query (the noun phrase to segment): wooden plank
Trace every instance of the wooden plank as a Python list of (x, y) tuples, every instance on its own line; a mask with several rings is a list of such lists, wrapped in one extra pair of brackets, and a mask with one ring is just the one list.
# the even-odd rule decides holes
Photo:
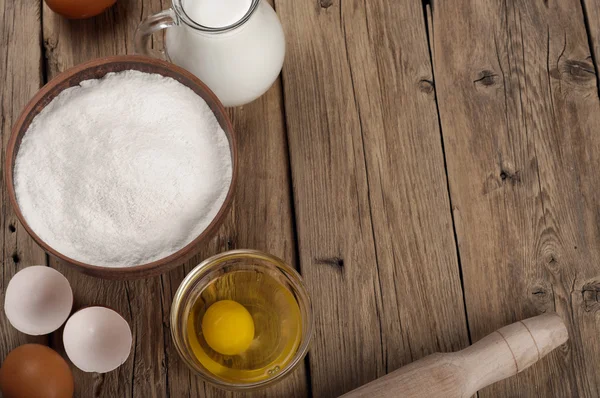
[(597, 265), (600, 260), (598, 220), (600, 183), (596, 175), (600, 167), (598, 126), (600, 122), (599, 102), (581, 6), (578, 0), (548, 1), (509, 0), (472, 2), (465, 0), (454, 2), (435, 2), (433, 6), (435, 77), (463, 273), (470, 330), (474, 342), (501, 325), (554, 309), (569, 323), (570, 342), (524, 373), (479, 392), (481, 397), (517, 396), (564, 397), (599, 397), (600, 376), (596, 365), (600, 357), (597, 333), (599, 325), (597, 296), (599, 275)]
[[(15, 273), (24, 267), (39, 264), (46, 264), (45, 254), (31, 239), (18, 221), (9, 202), (4, 180), (5, 151), (11, 132), (12, 126), (18, 117), (22, 109), (42, 84), (40, 34), (41, 36), (40, 3), (36, 0), (27, 0), (15, 2), (10, 0), (0, 0), (0, 18), (2, 25), (0, 32), (0, 53), (1, 105), (0, 112), (1, 130), (0, 181), (1, 187), (0, 236), (2, 248), (2, 275), (0, 279), (0, 308), (4, 307), (4, 292), (9, 281)], [(47, 337), (29, 337), (15, 330), (10, 324), (3, 312), (0, 318), (0, 359), (4, 359), (10, 350), (19, 345), (29, 342), (46, 343)]]
[(275, 1), (288, 38), (288, 56), (283, 78), (301, 269), (314, 299), (317, 329), (310, 357), (311, 378), (314, 397), (334, 397), (434, 351), (456, 350), (468, 344), (467, 333), (437, 115), (434, 98), (424, 14), (421, 1), (396, 2), (392, 0), (356, 1)]
[[(164, 278), (164, 308), (170, 307), (171, 299), (185, 274), (205, 258), (220, 252), (233, 249), (254, 248), (275, 254), (294, 266), (296, 253), (293, 231), (287, 148), (281, 93), (281, 86), (278, 81), (267, 94), (252, 103), (230, 111), (234, 122), (234, 128), (238, 133), (240, 173), (244, 177), (239, 179), (236, 196), (232, 211), (217, 235), (205, 249), (182, 269), (175, 270)], [(174, 347), (169, 337), (167, 345), (170, 397), (196, 396), (219, 397), (305, 397), (309, 394), (307, 377), (303, 366), (296, 369), (290, 376), (274, 386), (267, 389), (244, 394), (232, 394), (221, 391), (194, 378), (190, 378), (189, 372), (178, 358)]]
[(581, 2), (584, 15), (584, 19), (588, 36), (592, 50), (593, 62), (594, 60), (597, 72), (598, 68), (598, 62), (600, 55), (600, 0), (582, 0)]
[[(135, 350), (130, 360), (117, 371), (97, 378), (75, 370), (77, 389), (82, 396), (131, 397), (197, 396), (216, 397), (238, 395), (223, 392), (205, 384), (191, 373), (180, 360), (171, 340), (169, 326), (169, 316), (172, 297), (185, 274), (206, 257), (231, 248), (254, 248), (267, 251), (286, 259), (292, 265), (295, 257), (287, 151), (280, 85), (279, 81), (265, 96), (251, 104), (231, 111), (234, 127), (239, 134), (239, 154), (240, 170), (243, 176), (239, 181), (236, 197), (231, 214), (217, 235), (198, 256), (183, 267), (157, 278), (126, 283), (103, 281), (83, 276), (59, 266), (72, 282), (78, 302), (77, 306), (101, 304), (113, 307), (126, 317), (133, 327)], [(166, 7), (157, 0), (146, 0), (135, 4), (131, 2), (120, 2), (107, 13), (94, 19), (85, 21), (66, 21), (54, 15), (46, 7), (44, 17), (44, 36), (49, 76), (91, 58), (132, 52), (132, 40), (135, 29), (142, 18)], [(244, 395), (260, 397), (272, 396), (303, 397), (308, 396), (308, 386), (303, 366), (270, 390)], [(156, 35), (156, 46), (162, 46), (160, 35)]]
[[(212, 255), (228, 250), (248, 248), (261, 250), (274, 254), (296, 268), (296, 246), (293, 228), (293, 219), (289, 163), (281, 83), (280, 77), (265, 95), (245, 106), (228, 109), (238, 136), (238, 156), (240, 176), (231, 212), (215, 237), (199, 254), (182, 268), (178, 269), (163, 277), (163, 308), (170, 308), (174, 294), (186, 274), (199, 263)], [(222, 391), (193, 376), (180, 360), (170, 337), (165, 341), (166, 347), (169, 390), (168, 394), (172, 397), (197, 396), (216, 397), (279, 397), (300, 398), (309, 396), (310, 386), (304, 366), (300, 366), (284, 380), (267, 389), (240, 394)], [(170, 320), (165, 319), (166, 326)]]
[[(51, 265), (67, 276), (73, 288), (75, 299), (75, 309), (93, 305), (104, 305), (114, 309), (125, 317), (132, 327), (134, 348), (129, 360), (115, 371), (102, 375), (93, 375), (85, 373), (72, 366), (77, 396), (112, 397), (164, 397), (167, 393), (164, 340), (168, 336), (163, 329), (163, 319), (168, 318), (169, 310), (161, 306), (161, 278), (156, 278), (130, 282), (108, 281), (85, 276), (53, 260)], [(142, 18), (162, 10), (160, 0), (146, 0), (142, 2), (119, 2), (106, 12), (95, 18), (77, 21), (64, 19), (44, 5), (43, 16), (43, 28), (47, 77), (51, 79), (60, 72), (79, 63), (99, 57), (133, 52), (132, 40), (135, 29)], [(61, 331), (53, 334), (52, 345), (62, 351)]]

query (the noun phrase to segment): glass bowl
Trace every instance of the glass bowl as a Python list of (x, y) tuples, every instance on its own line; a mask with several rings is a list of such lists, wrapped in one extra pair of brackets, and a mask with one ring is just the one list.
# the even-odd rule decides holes
[[(209, 383), (231, 391), (243, 391), (266, 387), (279, 381), (291, 373), (301, 363), (307, 352), (313, 335), (313, 317), (310, 299), (300, 275), (280, 259), (269, 254), (254, 250), (233, 250), (216, 255), (207, 259), (194, 268), (181, 283), (174, 297), (171, 310), (171, 335), (178, 353), (186, 365), (196, 374)], [(300, 328), (301, 332), (297, 347), (290, 355), (283, 366), (274, 366), (267, 371), (268, 375), (259, 380), (235, 380), (210, 371), (197, 357), (192, 346), (199, 347), (197, 342), (198, 338), (192, 335), (195, 329), (190, 329), (190, 321), (196, 318), (196, 313), (191, 315), (197, 300), (205, 301), (200, 297), (210, 289), (213, 293), (218, 280), (239, 271), (250, 271), (259, 275), (265, 275), (275, 280), (280, 288), (285, 291), (284, 296), (293, 298), (299, 309)], [(209, 358), (203, 353), (203, 358)]]

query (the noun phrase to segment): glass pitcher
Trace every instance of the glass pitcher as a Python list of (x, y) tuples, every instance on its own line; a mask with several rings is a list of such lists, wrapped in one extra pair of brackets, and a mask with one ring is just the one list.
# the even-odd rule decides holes
[[(285, 52), (285, 40), (282, 26), (273, 8), (264, 0), (173, 0), (172, 8), (146, 18), (137, 29), (134, 44), (136, 53), (143, 54), (158, 58), (164, 58), (192, 72), (213, 90), (225, 106), (238, 106), (251, 102), (266, 92), (276, 79), (282, 68)], [(165, 51), (158, 51), (150, 48), (149, 43), (152, 33), (166, 28)]]

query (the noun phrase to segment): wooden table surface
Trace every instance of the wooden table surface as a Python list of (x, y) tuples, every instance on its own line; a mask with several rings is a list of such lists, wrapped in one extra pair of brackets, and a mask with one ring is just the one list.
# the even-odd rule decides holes
[[(282, 257), (301, 271), (314, 301), (316, 336), (305, 365), (275, 387), (248, 395), (259, 397), (334, 397), (433, 352), (458, 350), (503, 325), (548, 311), (556, 311), (568, 322), (571, 341), (522, 374), (481, 391), (479, 397), (600, 397), (600, 104), (595, 60), (600, 59), (600, 0), (464, 0), (424, 2), (417, 0), (274, 0), (286, 33), (288, 48), (282, 76), (265, 96), (250, 104), (230, 111), (240, 138), (240, 179), (234, 206), (218, 235), (190, 262), (162, 277), (130, 282), (110, 282), (83, 276), (49, 259), (18, 224), (2, 183), (1, 239), (3, 263), (0, 294), (19, 268), (45, 263), (62, 271), (72, 283), (77, 308), (95, 303), (115, 308), (130, 322), (134, 333), (134, 351), (122, 368), (101, 376), (74, 370), (77, 397), (231, 397), (192, 376), (179, 359), (170, 337), (168, 317), (172, 296), (185, 274), (206, 256), (232, 248), (258, 248)], [(0, 0), (0, 74), (2, 139), (2, 164), (12, 125), (24, 105), (44, 83), (71, 66), (93, 58), (132, 52), (133, 33), (141, 19), (170, 6), (167, 0), (122, 0), (102, 16), (84, 21), (67, 21), (57, 16), (38, 0)], [(62, 351), (60, 333), (33, 339), (15, 331), (2, 313), (0, 317), (0, 358), (21, 343), (37, 341)], [(159, 36), (153, 45), (162, 47)]]

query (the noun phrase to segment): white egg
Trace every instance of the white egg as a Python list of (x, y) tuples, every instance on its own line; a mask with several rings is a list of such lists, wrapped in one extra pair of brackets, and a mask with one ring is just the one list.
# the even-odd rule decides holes
[(30, 266), (16, 273), (10, 281), (6, 290), (4, 307), (5, 313), (11, 325), (21, 332), (31, 335), (41, 335), (51, 333), (59, 328), (67, 319), (71, 311), (73, 303), (73, 294), (68, 280), (60, 273), (52, 268), (44, 266)]
[(116, 312), (104, 307), (89, 307), (76, 312), (66, 323), (63, 334), (63, 341), (66, 354), (75, 366), (86, 372), (92, 372), (105, 373), (113, 370), (123, 364), (130, 354), (132, 343), (132, 333), (127, 321)]

